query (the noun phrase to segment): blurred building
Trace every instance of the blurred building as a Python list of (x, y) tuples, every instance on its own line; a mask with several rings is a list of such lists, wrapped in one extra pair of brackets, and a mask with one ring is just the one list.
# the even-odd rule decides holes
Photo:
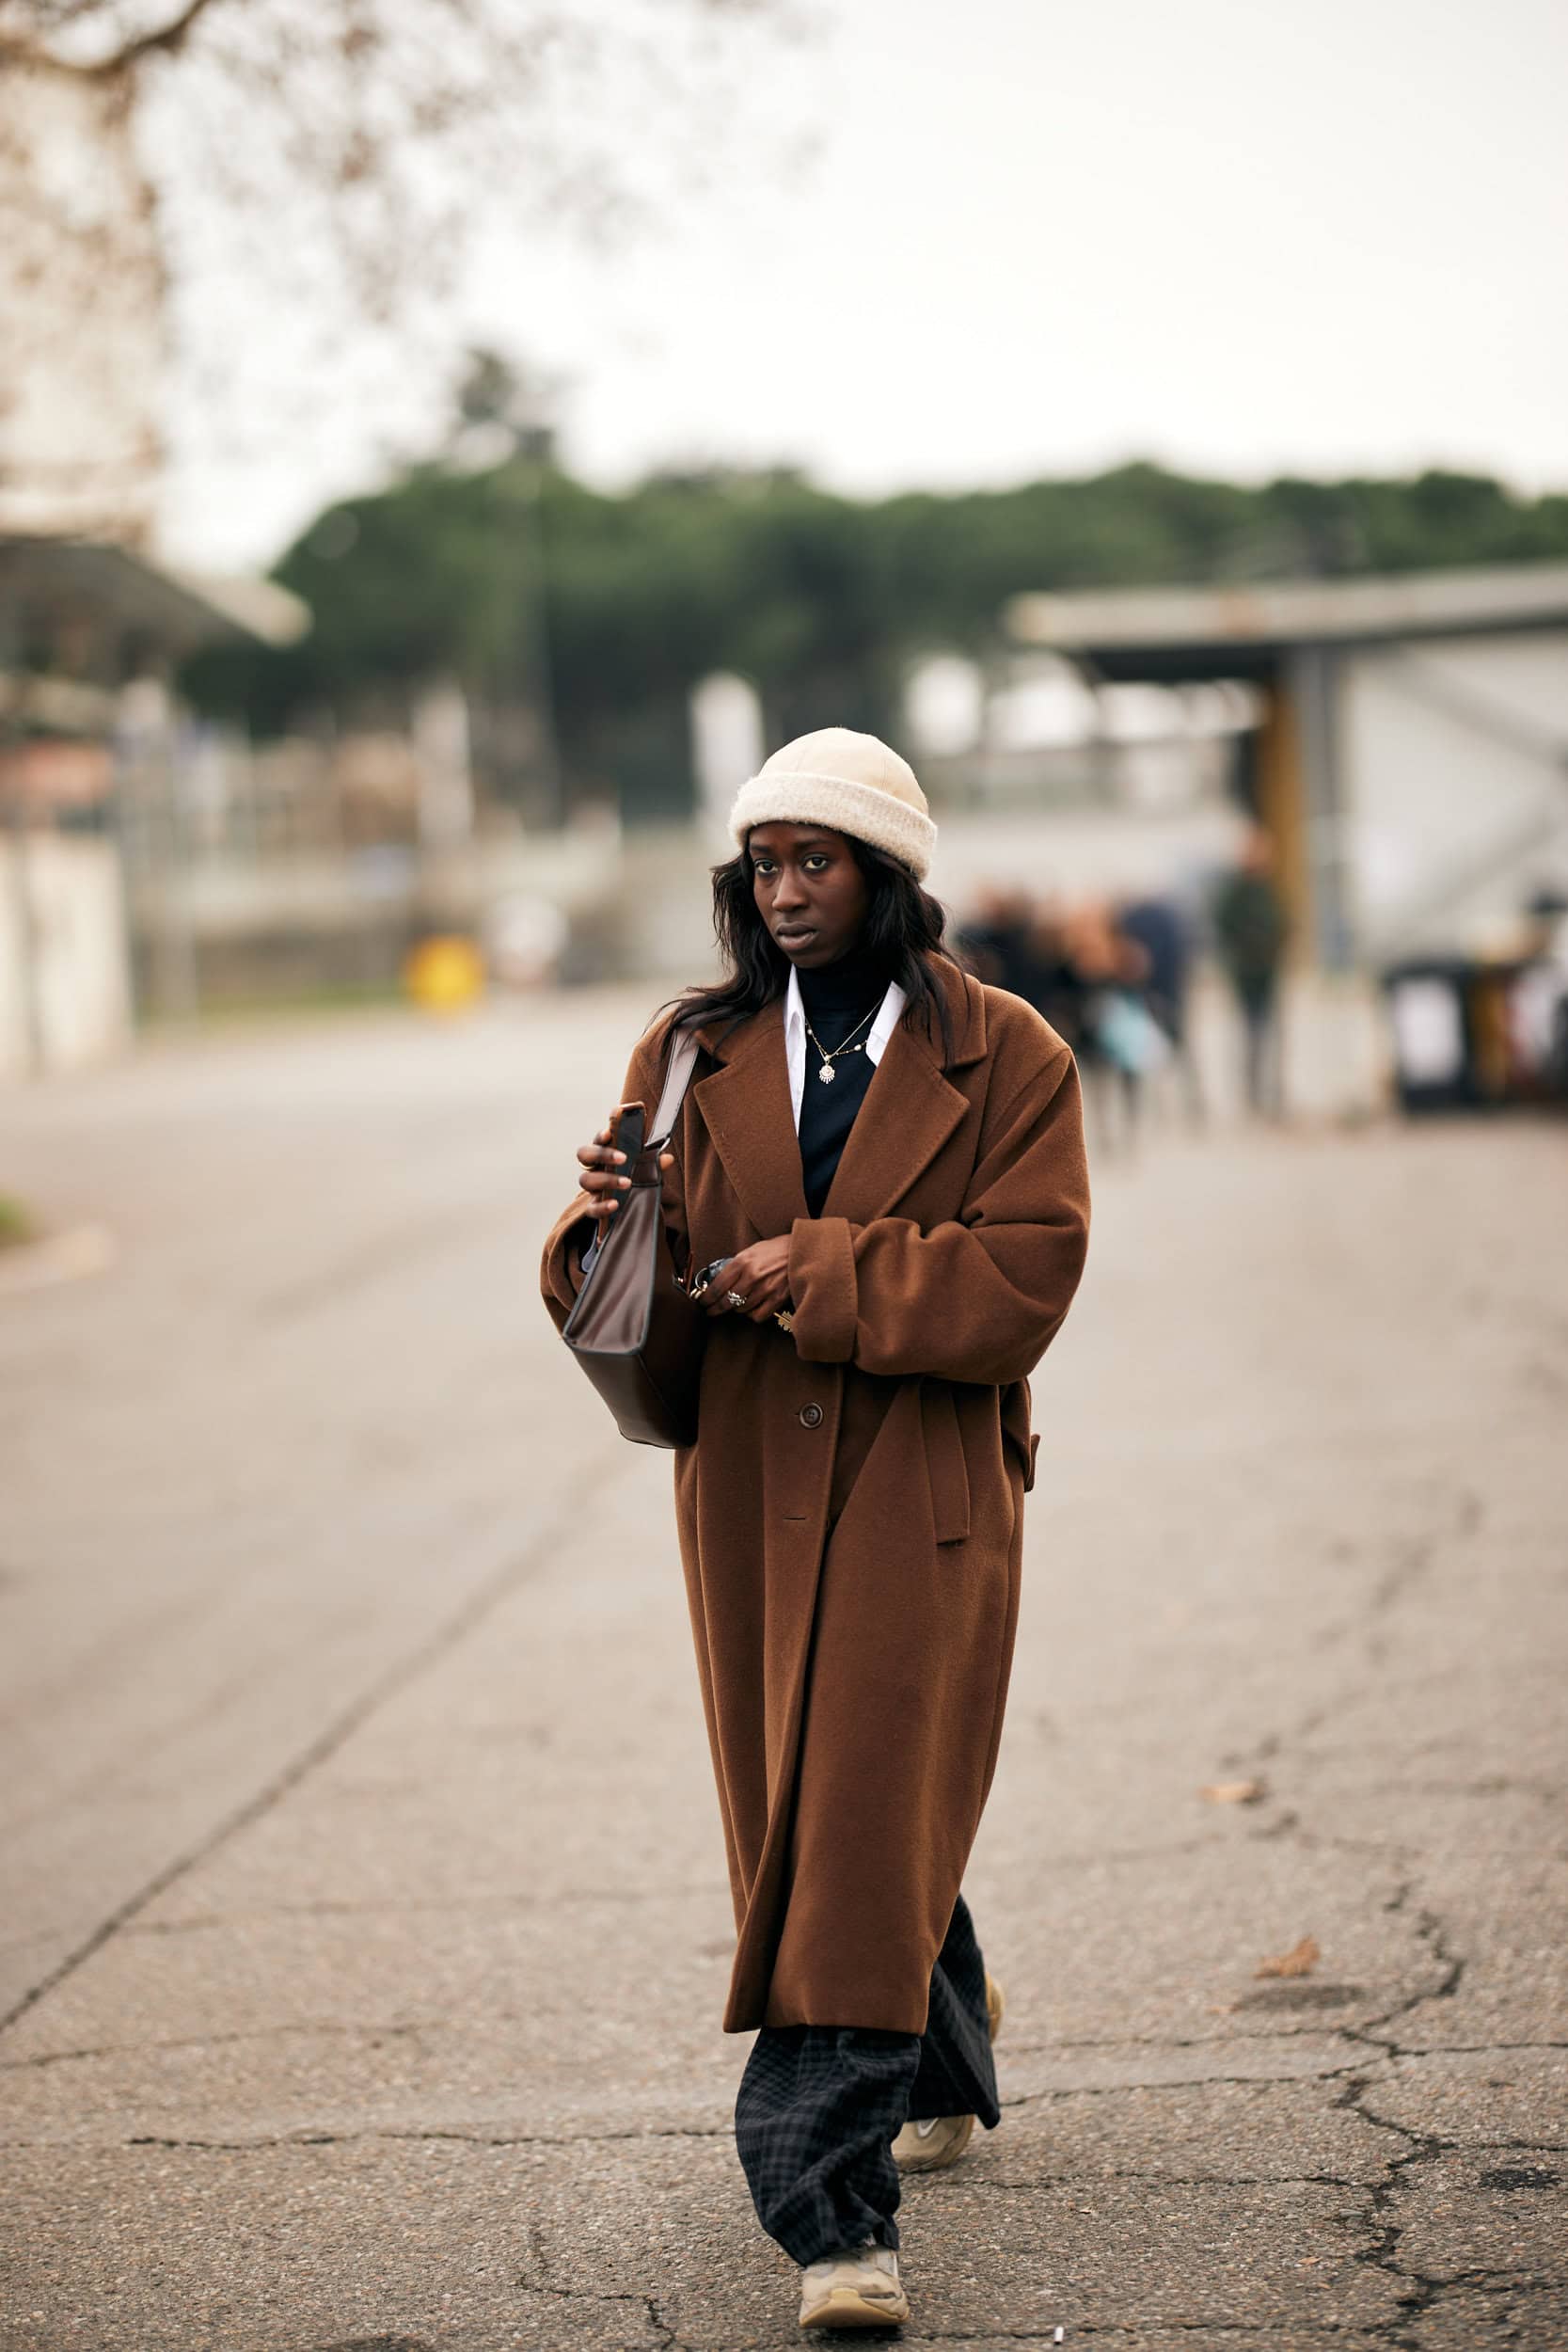
[(1137, 684), (1196, 689), (1230, 681), (1257, 697), (1259, 723), (1245, 736), (1239, 793), (1273, 834), (1298, 941), (1328, 971), (1385, 961), (1416, 950), (1466, 946), (1498, 935), (1542, 890), (1568, 890), (1568, 565), (1549, 564), (1327, 581), (1019, 596), (1006, 609), (1012, 642), (1069, 659), (1099, 692)]
[(195, 1004), (195, 950), (182, 883), (201, 780), (190, 718), (175, 681), (193, 653), (224, 641), (284, 642), (309, 624), (299, 601), (263, 581), (195, 580), (151, 554), (163, 452), (167, 290), (151, 191), (138, 154), (128, 72), (7, 56), (0, 130), (0, 1075), (72, 1067), (110, 1052), (126, 1037), (137, 995), (176, 1010)]
[(165, 1001), (182, 1002), (191, 948), (181, 902), (162, 883), (181, 864), (180, 736), (184, 720), (173, 680), (178, 664), (204, 644), (245, 637), (282, 638), (298, 632), (307, 618), (295, 599), (263, 582), (196, 583), (119, 547), (71, 538), (0, 536), (0, 1077), (71, 1068), (113, 1053), (129, 1032), (133, 1004), (131, 902), (140, 871), (153, 875), (142, 907), (150, 957), (160, 966)]
[(164, 276), (150, 193), (135, 154), (128, 96), (119, 78), (40, 61), (25, 66), (8, 61), (0, 137), (0, 532), (80, 533), (141, 547), (151, 533), (160, 447), (158, 421), (164, 343)]

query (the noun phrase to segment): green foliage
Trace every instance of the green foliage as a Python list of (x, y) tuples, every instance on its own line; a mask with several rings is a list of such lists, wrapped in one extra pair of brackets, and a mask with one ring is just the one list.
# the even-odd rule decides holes
[(0, 1193), (0, 1249), (20, 1246), (37, 1237), (38, 1227), (31, 1213), (21, 1200), (13, 1196)]
[(1489, 478), (1432, 470), (1411, 481), (1318, 483), (1285, 477), (1256, 490), (1132, 463), (1090, 478), (956, 495), (911, 493), (870, 503), (835, 497), (789, 473), (660, 475), (620, 496), (596, 492), (549, 462), (547, 435), (534, 435), (484, 472), (437, 463), (415, 469), (383, 492), (328, 509), (284, 557), (277, 575), (311, 607), (314, 631), (295, 648), (204, 658), (188, 681), (198, 700), (272, 732), (313, 711), (397, 713), (420, 681), (443, 672), (462, 678), (479, 708), (528, 707), (546, 664), (567, 774), (580, 787), (618, 787), (626, 799), (673, 805), (681, 794), (657, 777), (679, 755), (688, 689), (713, 669), (735, 669), (757, 684), (774, 738), (832, 722), (887, 728), (902, 665), (925, 648), (992, 646), (1003, 603), (1017, 591), (1391, 571), (1568, 556), (1568, 497), (1524, 501)]

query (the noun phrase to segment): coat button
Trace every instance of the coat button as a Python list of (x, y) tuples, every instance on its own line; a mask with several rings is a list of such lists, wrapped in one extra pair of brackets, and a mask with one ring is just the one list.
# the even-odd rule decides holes
[(806, 1404), (800, 1408), (799, 1419), (801, 1424), (808, 1429), (815, 1429), (821, 1425), (824, 1418), (823, 1409), (819, 1404), (813, 1402)]

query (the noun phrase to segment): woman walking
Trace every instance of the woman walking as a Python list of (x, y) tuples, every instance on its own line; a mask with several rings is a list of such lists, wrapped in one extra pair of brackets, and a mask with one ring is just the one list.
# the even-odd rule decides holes
[[(730, 818), (738, 854), (714, 872), (715, 923), (726, 973), (658, 1018), (633, 1053), (623, 1099), (655, 1104), (674, 1024), (693, 1026), (702, 1049), (664, 1165), (664, 1213), (678, 1267), (723, 1261), (703, 1299), (710, 1316), (696, 1441), (673, 1457), (677, 1521), (738, 1931), (725, 2029), (757, 2032), (736, 2106), (737, 2147), (761, 2225), (802, 2268), (802, 2327), (882, 2327), (909, 2316), (897, 2263), (899, 2169), (938, 2169), (961, 2155), (974, 2124), (999, 2122), (990, 2044), (1002, 2008), (958, 1889), (996, 1761), (1019, 1602), (1022, 1504), (1035, 1467), (1027, 1377), (1065, 1315), (1084, 1263), (1089, 1213), (1079, 1087), (1070, 1051), (1029, 1006), (964, 974), (943, 946), (943, 910), (922, 888), (937, 834), (913, 771), (878, 739), (834, 727), (785, 745), (740, 789)], [(582, 1184), (545, 1248), (544, 1295), (559, 1327), (577, 1296), (583, 1251), (625, 1188), (611, 1120), (578, 1154)]]

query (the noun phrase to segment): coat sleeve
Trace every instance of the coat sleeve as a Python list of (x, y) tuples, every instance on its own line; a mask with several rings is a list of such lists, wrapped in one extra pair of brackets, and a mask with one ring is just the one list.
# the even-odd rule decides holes
[(868, 1373), (1003, 1385), (1027, 1376), (1062, 1322), (1080, 1279), (1086, 1250), (1089, 1207), (1080, 1084), (1071, 1053), (1064, 1047), (1017, 1095), (986, 1136), (960, 1217), (923, 1232), (913, 1220), (889, 1216), (863, 1226), (838, 1217), (797, 1218), (791, 1229), (788, 1270), (797, 1352), (808, 1362), (851, 1362)]
[[(546, 1308), (558, 1330), (563, 1327), (581, 1285), (583, 1256), (594, 1237), (594, 1224), (586, 1214), (591, 1197), (579, 1189), (557, 1218), (545, 1242), (541, 1264), (541, 1291)], [(631, 1057), (619, 1099), (620, 1103), (643, 1102), (651, 1118), (657, 1102), (667, 1051), (670, 1023), (660, 1021), (641, 1039)], [(664, 1183), (665, 1216), (679, 1263), (684, 1257), (685, 1232), (684, 1201), (678, 1130), (674, 1140), (678, 1162)]]

